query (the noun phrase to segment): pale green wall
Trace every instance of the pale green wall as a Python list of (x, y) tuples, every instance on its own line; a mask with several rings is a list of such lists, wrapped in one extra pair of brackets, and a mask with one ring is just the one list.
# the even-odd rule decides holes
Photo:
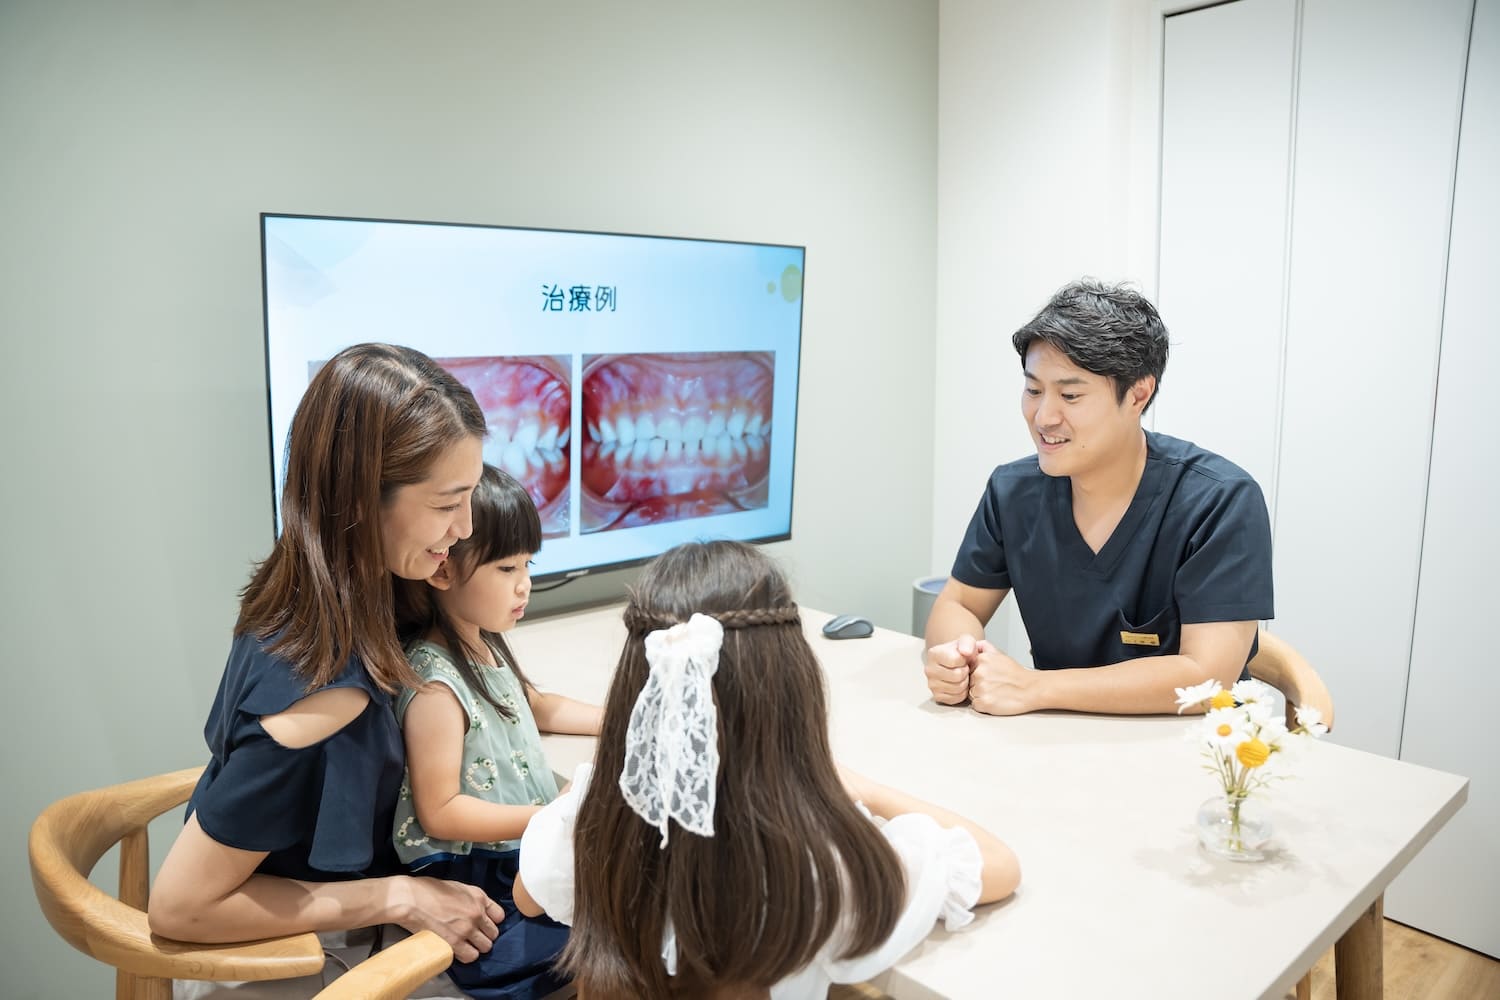
[[(30, 894), (23, 840), (36, 811), (60, 794), (201, 762), (201, 726), (220, 673), (239, 586), (271, 538), (257, 216), (264, 211), (463, 221), (800, 243), (808, 247), (794, 541), (776, 546), (809, 605), (866, 612), (893, 628), (908, 623), (908, 581), (928, 568), (931, 544), (937, 125), (936, 2), (596, 3), (231, 3), (0, 1), (0, 436), (6, 702), (0, 895), (9, 906), (0, 989), (9, 998), (106, 995), (107, 973), (63, 945), (44, 924)], [(569, 587), (570, 601), (619, 590), (619, 577)]]

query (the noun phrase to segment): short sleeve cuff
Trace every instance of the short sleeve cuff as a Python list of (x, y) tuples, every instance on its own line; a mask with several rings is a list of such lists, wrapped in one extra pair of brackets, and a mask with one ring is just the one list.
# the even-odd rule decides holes
[(895, 851), (905, 873), (907, 895), (905, 906), (891, 935), (873, 951), (850, 959), (828, 961), (826, 967), (832, 982), (847, 983), (864, 981), (891, 967), (930, 934), (939, 918), (951, 932), (973, 921), (972, 907), (977, 903), (981, 889), (982, 857), (971, 833), (961, 828), (944, 828), (926, 814), (913, 813), (895, 817), (880, 829)]
[(322, 750), (319, 745), (294, 749), (282, 746), (267, 735), (239, 746), (213, 780), (196, 791), (192, 802), (200, 827), (215, 841), (241, 850), (270, 852), (293, 847), (314, 824), (321, 795)]
[(947, 930), (954, 931), (973, 921), (972, 908), (977, 904), (982, 888), (983, 859), (977, 843), (969, 832), (961, 827), (944, 828), (926, 814), (908, 814), (894, 818), (884, 829), (887, 838), (904, 858), (915, 856), (923, 859), (922, 877), (937, 886), (941, 894), (939, 913)]
[(1251, 603), (1245, 602), (1230, 604), (1179, 604), (1179, 621), (1183, 624), (1198, 624), (1222, 622), (1255, 621), (1274, 619), (1274, 606), (1268, 601)]
[(571, 926), (574, 915), (574, 833), (578, 809), (591, 777), (592, 765), (584, 762), (575, 769), (571, 787), (532, 817), (521, 839), (519, 873), (526, 890), (547, 915), (558, 922)]
[(971, 587), (993, 590), (1007, 590), (1011, 588), (1011, 581), (1008, 572), (986, 574), (979, 571), (961, 558), (953, 567), (950, 575), (959, 582)]

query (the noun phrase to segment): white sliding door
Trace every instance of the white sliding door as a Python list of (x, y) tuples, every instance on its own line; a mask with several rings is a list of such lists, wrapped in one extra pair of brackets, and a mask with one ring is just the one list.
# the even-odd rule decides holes
[(1480, 0), (1475, 15), (1460, 136), (1427, 508), (1401, 759), (1471, 777), (1469, 802), (1389, 889), (1386, 914), (1495, 957), (1500, 954), (1500, 757), (1493, 745), (1493, 707), (1500, 704), (1500, 666), (1496, 658), (1495, 613), (1500, 607), (1500, 394), (1494, 381), (1500, 371), (1500, 307), (1494, 294), (1500, 268), (1500, 79), (1500, 0)]
[(1334, 741), (1472, 777), (1469, 804), (1390, 889), (1388, 915), (1490, 954), (1500, 954), (1500, 756), (1488, 747), (1489, 706), (1500, 703), (1500, 677), (1488, 620), (1500, 606), (1500, 391), (1491, 384), (1500, 370), (1500, 183), (1500, 0), (1300, 0), (1240, 0), (1164, 19), (1159, 303), (1174, 340), (1155, 426), (1219, 451), (1257, 476), (1273, 506), (1277, 629), (1324, 675), (1337, 705)]
[(1301, 28), (1287, 342), (1275, 527), (1276, 627), (1318, 668), (1336, 698), (1338, 742), (1389, 756), (1398, 754), (1415, 604), (1441, 318), (1451, 190), (1471, 0), (1305, 0)]
[(1232, 460), (1255, 476), (1270, 501), (1274, 497), (1275, 453), (1279, 416), (1295, 42), (1295, 0), (1242, 0), (1166, 18), (1164, 43), (1159, 307), (1172, 337), (1171, 353), (1160, 396), (1154, 405), (1155, 429), (1191, 440)]

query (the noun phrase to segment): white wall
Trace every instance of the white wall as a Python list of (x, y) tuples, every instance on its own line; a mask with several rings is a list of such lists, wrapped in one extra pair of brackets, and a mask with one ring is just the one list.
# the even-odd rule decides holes
[[(1150, 292), (1146, 261), (1132, 248), (1129, 231), (1132, 206), (1144, 198), (1135, 143), (1140, 140), (1134, 95), (1150, 43), (1142, 30), (1148, 4), (1115, 0), (1023, 0), (1002, 4), (978, 0), (943, 0), (940, 18), (938, 144), (938, 255), (932, 571), (946, 574), (992, 467), (1034, 450), (1020, 414), (1021, 368), (1009, 338), (1065, 283), (1085, 274), (1111, 280), (1135, 280)], [(1027, 648), (1014, 601), (1007, 601), (989, 631), (998, 643), (1025, 661)]]
[[(60, 794), (203, 761), (202, 727), (222, 666), (239, 588), (271, 539), (257, 213), (267, 211), (463, 221), (800, 243), (808, 246), (794, 541), (776, 547), (810, 605), (865, 612), (892, 628), (909, 622), (908, 581), (929, 566), (936, 202), (937, 11), (933, 2), (771, 2), (743, 8), (682, 2), (254, 4), (21, 2), (0, 5), (0, 136), (4, 136), (0, 255), (0, 427), (4, 428), (3, 628), (9, 685), (3, 741), (5, 809), (0, 891), (12, 909), (1, 960), (7, 998), (103, 994), (109, 975), (55, 938), (33, 903), (21, 845), (35, 812)], [(559, 592), (570, 600), (620, 592), (620, 575)]]
[(1167, 18), (1164, 27), (1158, 307), (1169, 323), (1172, 345), (1161, 398), (1154, 406), (1155, 429), (1190, 440), (1231, 459), (1255, 477), (1274, 509), (1284, 349), (1285, 273), (1290, 224), (1289, 201), (1295, 67), (1295, 0), (1257, 0), (1224, 4)]

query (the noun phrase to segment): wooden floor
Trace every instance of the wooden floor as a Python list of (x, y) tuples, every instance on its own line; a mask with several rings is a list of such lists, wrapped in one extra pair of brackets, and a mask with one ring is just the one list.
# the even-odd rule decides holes
[[(1500, 962), (1386, 919), (1383, 936), (1384, 988), (1385, 1000), (1495, 1000), (1500, 997)], [(1312, 1000), (1335, 1000), (1334, 956), (1331, 950), (1316, 963), (1312, 973)], [(829, 993), (829, 1000), (888, 1000), (883, 993), (867, 985), (833, 986)]]
[[(1500, 962), (1486, 956), (1387, 919), (1384, 923), (1383, 942), (1384, 988), (1385, 1000), (1479, 1000), (1483, 998), (1500, 998)], [(1312, 974), (1312, 1000), (1335, 1000), (1334, 957), (1331, 950), (1315, 964)]]

